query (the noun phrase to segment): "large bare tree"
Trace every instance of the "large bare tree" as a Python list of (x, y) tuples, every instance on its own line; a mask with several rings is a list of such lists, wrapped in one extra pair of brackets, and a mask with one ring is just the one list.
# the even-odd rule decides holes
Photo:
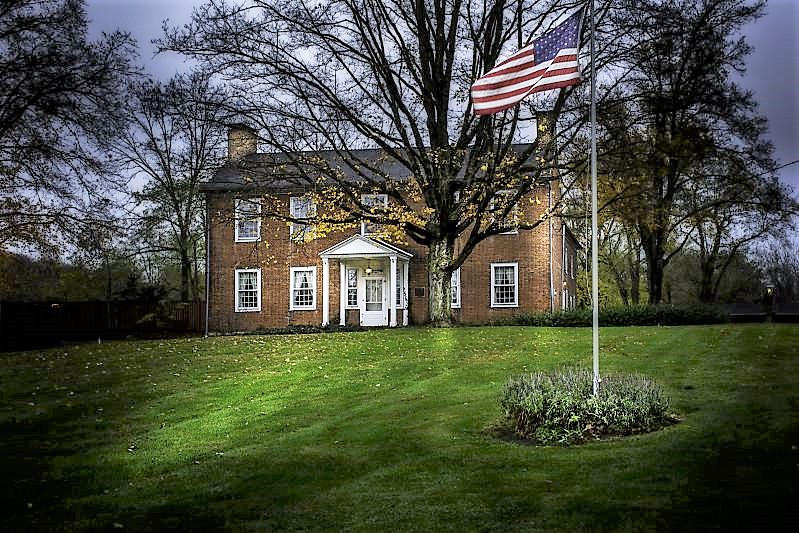
[[(749, 208), (763, 199), (773, 207), (786, 207), (786, 201), (772, 201), (761, 194), (785, 194), (769, 185), (773, 175), (772, 147), (765, 140), (766, 122), (758, 113), (754, 96), (737, 85), (734, 75), (745, 73), (745, 58), (750, 50), (739, 29), (761, 16), (766, 2), (733, 0), (620, 0), (614, 8), (609, 26), (621, 38), (617, 66), (630, 73), (619, 80), (618, 89), (605, 108), (603, 164), (611, 178), (622, 182), (614, 209), (637, 231), (645, 256), (650, 304), (662, 302), (663, 276), (668, 263), (698, 232), (708, 231), (711, 219), (722, 213), (755, 212)], [(685, 228), (689, 221), (697, 222), (692, 231)]]
[(107, 222), (110, 208), (108, 161), (94, 149), (98, 142), (116, 134), (123, 119), (124, 90), (130, 75), (134, 74), (135, 42), (125, 33), (113, 33), (93, 42), (87, 40), (87, 20), (81, 0), (4, 0), (0, 5), (0, 248), (51, 245), (60, 232), (69, 232), (79, 227)]
[(132, 91), (129, 126), (115, 142), (106, 147), (126, 167), (134, 181), (141, 183), (134, 194), (136, 206), (134, 214), (135, 252), (139, 254), (163, 254), (178, 264), (180, 273), (180, 299), (185, 301), (199, 296), (198, 274), (203, 256), (204, 230), (204, 204), (198, 190), (199, 183), (206, 180), (221, 163), (224, 138), (221, 102), (224, 93), (212, 85), (208, 75), (199, 71), (190, 74), (177, 76), (165, 84), (152, 81), (140, 82)]
[[(506, 230), (515, 205), (537, 188), (558, 177), (558, 153), (574, 139), (584, 121), (585, 87), (572, 87), (540, 96), (500, 115), (477, 118), (469, 101), (469, 86), (502, 58), (548, 30), (584, 4), (576, 1), (477, 0), (251, 0), (240, 6), (213, 0), (195, 12), (191, 22), (183, 28), (168, 29), (161, 48), (188, 54), (225, 79), (236, 93), (235, 107), (242, 120), (258, 128), (265, 151), (281, 155), (274, 177), (285, 178), (280, 170), (289, 167), (294, 180), (318, 198), (334, 199), (339, 209), (318, 209), (316, 228), (369, 219), (394, 229), (427, 248), (431, 322), (445, 325), (451, 321), (450, 276), (482, 240)], [(359, 148), (375, 148), (395, 166), (400, 165), (407, 178), (397, 180), (381, 161), (359, 158)], [(391, 200), (387, 208), (362, 203), (361, 192), (386, 193)], [(355, 172), (345, 175), (328, 159), (311, 156), (318, 150), (333, 150), (337, 160)], [(513, 221), (522, 230), (535, 228), (543, 219)], [(286, 216), (277, 207), (264, 209), (263, 216)], [(600, 67), (613, 47), (607, 45), (598, 61)], [(268, 185), (268, 172), (257, 176), (259, 183)], [(513, 191), (498, 197), (498, 191)]]

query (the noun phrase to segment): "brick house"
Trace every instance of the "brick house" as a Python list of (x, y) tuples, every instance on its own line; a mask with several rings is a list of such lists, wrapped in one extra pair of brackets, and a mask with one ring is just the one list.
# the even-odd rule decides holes
[[(212, 180), (201, 187), (207, 198), (208, 232), (208, 331), (224, 333), (300, 325), (335, 325), (394, 326), (425, 323), (428, 316), (426, 248), (408, 239), (408, 244), (393, 244), (377, 237), (366, 223), (348, 231), (337, 231), (307, 242), (295, 238), (304, 226), (258, 216), (258, 204), (248, 199), (257, 197), (258, 187), (241, 175), (236, 164), (227, 164), (216, 172)], [(574, 308), (578, 241), (559, 218), (555, 217), (530, 231), (509, 231), (482, 241), (452, 277), (452, 304), (454, 320), (465, 323), (481, 323), (525, 312)], [(248, 129), (233, 127), (229, 133), (229, 160), (256, 166), (267, 155), (257, 153), (257, 139)], [(287, 183), (270, 183), (270, 193), (283, 199), (295, 218), (310, 214), (312, 207), (302, 200), (300, 192)], [(517, 208), (531, 211), (525, 215), (541, 216), (551, 199), (549, 186), (536, 192), (545, 201), (520, 203)], [(371, 195), (375, 201), (387, 201), (382, 195)], [(551, 194), (559, 194), (557, 183)]]

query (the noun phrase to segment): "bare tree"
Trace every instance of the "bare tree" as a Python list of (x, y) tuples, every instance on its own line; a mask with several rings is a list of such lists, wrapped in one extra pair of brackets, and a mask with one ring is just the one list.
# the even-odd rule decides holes
[[(212, 0), (183, 28), (169, 30), (160, 47), (190, 55), (227, 80), (236, 95), (235, 106), (242, 119), (259, 129), (265, 150), (279, 154), (273, 176), (284, 180), (289, 166), (294, 183), (329, 206), (333, 198), (338, 209), (320, 209), (315, 218), (317, 229), (365, 220), (379, 223), (428, 248), (429, 317), (433, 323), (448, 324), (451, 320), (450, 277), (482, 240), (506, 230), (517, 203), (566, 172), (556, 156), (573, 140), (584, 121), (585, 88), (573, 87), (537, 97), (504, 114), (479, 118), (473, 114), (468, 90), (477, 77), (495, 65), (501, 56), (519, 48), (582, 6), (581, 2), (558, 0), (541, 1), (399, 0), (248, 1), (243, 7)], [(364, 204), (361, 193), (386, 193), (391, 201), (387, 207)], [(354, 176), (312, 153), (322, 149), (334, 151), (341, 165), (353, 170)], [(377, 148), (383, 160), (363, 160), (356, 149)], [(536, 228), (544, 219), (513, 219), (520, 230)], [(386, 170), (385, 160), (401, 167), (407, 179), (398, 179)], [(270, 173), (249, 169), (257, 183), (268, 185)], [(262, 210), (263, 216), (286, 216), (279, 208)], [(613, 49), (610, 42), (597, 62), (601, 66)]]
[[(741, 27), (762, 15), (765, 1), (744, 2), (737, 0), (680, 0), (669, 2), (657, 0), (624, 0), (614, 9), (613, 25), (622, 37), (624, 53), (619, 55), (619, 65), (627, 68), (630, 74), (621, 81), (615, 101), (623, 103), (623, 120), (608, 130), (607, 152), (627, 161), (625, 171), (620, 175), (629, 184), (618, 197), (625, 200), (622, 211), (627, 221), (636, 227), (646, 259), (650, 303), (661, 303), (664, 271), (669, 262), (686, 244), (692, 233), (684, 231), (686, 220), (709, 217), (715, 207), (739, 206), (749, 201), (737, 195), (704, 195), (702, 204), (692, 203), (692, 191), (700, 189), (705, 181), (727, 180), (754, 191), (758, 186), (754, 182), (773, 171), (772, 147), (763, 140), (765, 120), (758, 116), (752, 94), (743, 91), (732, 79), (733, 72), (744, 73), (744, 60), (750, 49), (738, 34)], [(729, 172), (729, 162), (734, 159), (746, 172)]]
[(772, 239), (762, 251), (759, 262), (766, 282), (773, 286), (774, 298), (777, 303), (794, 303), (799, 302), (799, 251), (795, 242), (789, 239)]
[(110, 34), (95, 42), (86, 41), (87, 20), (81, 0), (6, 0), (0, 4), (0, 247), (52, 244), (58, 232), (70, 232), (77, 227), (108, 222), (110, 204), (106, 193), (111, 183), (106, 160), (94, 150), (98, 141), (113, 136), (123, 120), (122, 107), (124, 90), (129, 76), (135, 73), (132, 63), (135, 42), (125, 33)]
[(198, 275), (203, 257), (204, 241), (204, 204), (197, 188), (221, 163), (223, 136), (221, 109), (222, 91), (213, 87), (208, 76), (200, 71), (187, 75), (179, 75), (165, 84), (147, 81), (135, 86), (131, 103), (130, 125), (119, 142), (107, 146), (139, 181), (144, 179), (144, 183), (134, 195), (136, 202), (134, 231), (138, 245), (134, 251), (139, 254), (167, 254), (178, 262), (180, 273), (180, 299), (185, 301), (198, 296)]
[[(687, 192), (688, 203), (694, 215), (686, 220), (685, 231), (690, 235), (691, 247), (697, 251), (699, 271), (699, 298), (702, 303), (715, 302), (728, 268), (756, 242), (770, 237), (777, 238), (784, 237), (786, 230), (790, 228), (799, 210), (799, 206), (788, 189), (774, 177), (767, 179), (757, 176), (751, 176), (747, 179), (731, 178), (731, 174), (749, 172), (745, 167), (731, 168), (718, 179), (706, 179)], [(711, 172), (702, 173), (713, 176)]]

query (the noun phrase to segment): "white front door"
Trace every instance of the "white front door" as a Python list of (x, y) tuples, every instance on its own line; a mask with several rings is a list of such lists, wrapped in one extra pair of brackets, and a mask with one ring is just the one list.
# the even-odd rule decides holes
[(361, 303), (360, 320), (362, 326), (384, 326), (388, 325), (388, 316), (386, 282), (383, 277), (364, 277), (364, 298)]

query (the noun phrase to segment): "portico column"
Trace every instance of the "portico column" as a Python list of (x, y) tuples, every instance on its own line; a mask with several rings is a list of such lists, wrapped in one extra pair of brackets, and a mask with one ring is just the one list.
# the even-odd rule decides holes
[(397, 317), (396, 294), (397, 259), (397, 256), (390, 256), (390, 269), (389, 294), (390, 326), (395, 328), (397, 325)]
[(322, 326), (327, 326), (329, 323), (329, 261), (328, 257), (323, 257), (322, 260), (323, 267), (322, 278)]
[(340, 316), (339, 325), (344, 327), (345, 323), (346, 313), (347, 291), (348, 286), (347, 284), (346, 269), (346, 265), (340, 258), (339, 262), (340, 268)]
[(407, 326), (409, 319), (409, 290), (410, 292), (409, 283), (409, 261), (406, 261), (403, 266), (403, 286), (404, 290), (403, 299), (403, 304), (404, 308), (403, 315), (403, 326)]

